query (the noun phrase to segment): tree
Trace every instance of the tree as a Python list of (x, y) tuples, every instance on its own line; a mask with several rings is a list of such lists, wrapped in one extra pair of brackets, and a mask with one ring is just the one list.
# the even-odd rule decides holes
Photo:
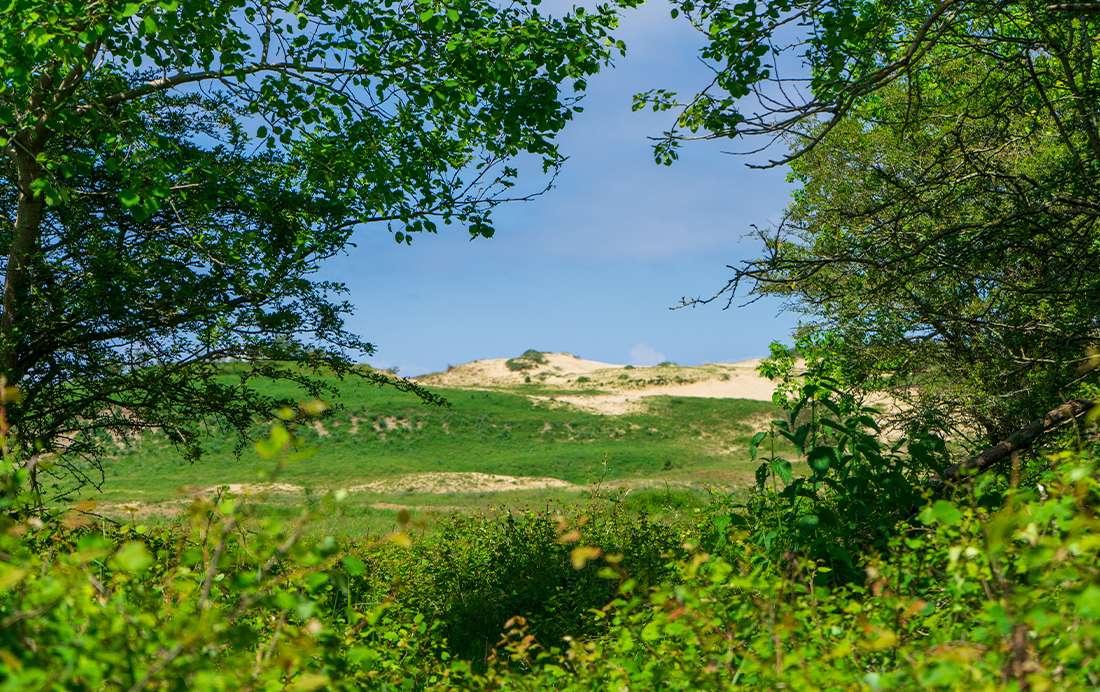
[[(374, 349), (342, 326), (350, 304), (333, 299), (344, 287), (310, 278), (324, 259), (344, 250), (354, 227), (385, 221), (398, 242), (411, 242), (412, 234), (457, 222), (475, 237), (492, 237), (491, 210), (507, 199), (518, 173), (511, 159), (532, 154), (550, 171), (562, 163), (553, 140), (577, 108), (575, 92), (623, 45), (608, 38), (617, 14), (608, 5), (553, 20), (522, 1), (503, 8), (484, 0), (394, 2), (202, 0), (103, 1), (19, 0), (0, 16), (4, 39), (0, 46), (0, 140), (7, 155), (0, 204), (5, 216), (0, 242), (6, 255), (0, 311), (0, 371), (24, 396), (8, 417), (33, 469), (46, 451), (81, 482), (96, 480), (86, 472), (111, 439), (156, 427), (194, 452), (203, 426), (228, 424), (244, 436), (257, 415), (269, 415), (278, 403), (248, 387), (253, 376), (290, 378), (314, 396), (322, 391), (319, 369), (425, 392), (411, 383), (354, 366), (354, 359)], [(238, 379), (219, 377), (226, 359), (249, 364)]]
[[(759, 234), (765, 254), (740, 266), (720, 293), (732, 299), (743, 281), (754, 295), (779, 295), (808, 318), (798, 333), (803, 348), (833, 362), (830, 370), (854, 389), (885, 390), (908, 405), (902, 416), (908, 423), (996, 441), (1059, 404), (1081, 381), (1077, 368), (1086, 347), (1100, 339), (1100, 245), (1095, 224), (1100, 205), (1096, 190), (1100, 171), (1100, 92), (1090, 43), (1100, 27), (1100, 15), (1049, 10), (1045, 2), (1005, 1), (989, 3), (813, 2), (679, 4), (713, 38), (705, 55), (724, 63), (711, 87), (684, 104), (662, 91), (640, 96), (639, 104), (680, 109), (678, 124), (657, 146), (658, 156), (670, 161), (680, 141), (697, 137), (770, 136), (788, 147), (771, 165), (787, 164), (800, 186), (780, 226)], [(804, 30), (805, 80), (777, 79), (784, 26), (795, 22)], [(741, 98), (755, 91), (764, 108), (747, 116)]]

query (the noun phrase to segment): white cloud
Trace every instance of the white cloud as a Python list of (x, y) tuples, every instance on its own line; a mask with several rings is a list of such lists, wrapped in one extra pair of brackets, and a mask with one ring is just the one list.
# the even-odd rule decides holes
[(631, 365), (640, 366), (653, 366), (658, 364), (667, 360), (665, 354), (661, 353), (644, 343), (640, 343), (631, 349), (629, 361)]

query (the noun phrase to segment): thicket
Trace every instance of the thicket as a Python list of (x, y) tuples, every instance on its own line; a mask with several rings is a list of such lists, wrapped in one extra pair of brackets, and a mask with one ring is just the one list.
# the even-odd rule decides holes
[[(1089, 689), (1100, 685), (1097, 639), (1100, 635), (1100, 472), (1090, 418), (1082, 419), (1067, 451), (1018, 457), (1009, 468), (940, 487), (920, 484), (932, 467), (948, 478), (943, 448), (930, 438), (884, 440), (876, 434), (874, 417), (831, 390), (810, 386), (799, 408), (773, 426), (773, 437), (788, 438), (811, 456), (812, 476), (793, 479), (782, 459), (770, 454), (769, 434), (756, 436), (753, 454), (762, 460), (756, 486), (746, 506), (722, 496), (678, 525), (655, 524), (620, 501), (580, 508), (450, 518), (429, 536), (404, 529), (369, 541), (305, 538), (310, 521), (339, 507), (343, 494), (331, 492), (289, 523), (252, 516), (247, 499), (228, 493), (194, 502), (185, 515), (167, 527), (98, 524), (76, 507), (61, 515), (34, 514), (25, 469), (5, 458), (0, 529), (0, 690), (65, 689), (109, 690), (596, 689), (872, 689)], [(294, 435), (280, 422), (257, 448), (279, 469), (294, 457)]]

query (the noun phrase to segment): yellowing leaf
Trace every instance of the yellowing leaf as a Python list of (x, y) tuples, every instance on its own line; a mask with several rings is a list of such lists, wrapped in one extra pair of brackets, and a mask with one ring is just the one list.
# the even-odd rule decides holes
[(1096, 369), (1100, 366), (1100, 350), (1094, 347), (1088, 347), (1085, 349), (1086, 357), (1080, 364), (1078, 368), (1078, 373), (1081, 374)]
[(601, 552), (600, 548), (592, 546), (578, 546), (571, 551), (571, 558), (574, 569), (579, 570), (583, 569), (589, 561), (600, 556)]
[(296, 692), (313, 692), (322, 688), (328, 685), (330, 681), (328, 675), (307, 672), (300, 676), (290, 688)]
[(927, 602), (919, 598), (917, 598), (910, 602), (901, 615), (902, 620), (909, 618), (923, 610), (927, 606)]
[(561, 535), (557, 540), (558, 543), (568, 544), (577, 542), (581, 537), (581, 531), (574, 529)]
[(831, 658), (841, 658), (847, 656), (852, 650), (852, 644), (847, 640), (843, 640), (834, 647), (830, 653)]
[(20, 388), (16, 386), (4, 386), (0, 392), (0, 402), (7, 403), (22, 403), (23, 399), (23, 394)]
[(67, 513), (62, 520), (62, 525), (70, 529), (76, 529), (85, 527), (90, 525), (94, 522), (87, 514), (75, 510)]
[(17, 673), (21, 671), (23, 667), (21, 661), (7, 650), (0, 649), (0, 661), (10, 670), (17, 672)]
[(23, 580), (27, 573), (26, 570), (19, 568), (11, 568), (0, 572), (0, 592), (7, 589)]
[(896, 634), (889, 630), (881, 630), (875, 638), (869, 641), (861, 643), (861, 647), (870, 650), (880, 650), (893, 647), (897, 644), (898, 638)]
[(319, 399), (314, 399), (299, 404), (299, 409), (304, 413), (310, 416), (318, 416), (329, 408), (327, 403)]

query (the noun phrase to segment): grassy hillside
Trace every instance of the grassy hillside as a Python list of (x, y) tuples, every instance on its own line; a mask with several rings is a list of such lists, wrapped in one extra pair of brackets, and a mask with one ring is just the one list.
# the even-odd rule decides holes
[[(540, 386), (539, 399), (508, 392), (433, 388), (450, 401), (450, 408), (424, 405), (415, 396), (358, 382), (332, 380), (339, 393), (332, 403), (338, 405), (321, 419), (296, 431), (313, 455), (287, 466), (277, 481), (315, 493), (389, 478), (393, 482), (358, 493), (350, 507), (389, 517), (403, 507), (453, 509), (492, 504), (574, 501), (598, 480), (606, 487), (626, 486), (632, 489), (631, 503), (671, 505), (690, 503), (673, 492), (696, 494), (704, 484), (745, 486), (755, 467), (746, 454), (750, 437), (778, 412), (770, 403), (746, 400), (653, 396), (637, 411), (620, 416), (602, 415), (554, 400), (554, 389)], [(113, 509), (125, 504), (169, 510), (178, 500), (180, 488), (204, 489), (223, 484), (257, 482), (272, 465), (248, 446), (237, 457), (233, 436), (213, 436), (201, 462), (187, 463), (172, 447), (152, 436), (133, 441), (114, 458), (105, 461), (106, 481), (98, 501)], [(580, 487), (492, 492), (458, 487), (449, 492), (402, 487), (411, 474), (445, 473), (493, 474), (558, 479)], [(283, 384), (271, 382), (259, 385), (267, 395), (295, 397)], [(301, 491), (268, 501), (289, 510), (301, 501)], [(662, 488), (646, 494), (644, 486)]]

